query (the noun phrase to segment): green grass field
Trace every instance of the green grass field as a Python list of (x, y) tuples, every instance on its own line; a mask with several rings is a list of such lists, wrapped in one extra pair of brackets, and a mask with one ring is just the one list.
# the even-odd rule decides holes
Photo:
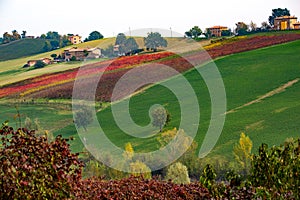
[[(300, 41), (297, 41), (248, 52), (240, 53), (222, 58), (215, 61), (222, 75), (226, 90), (227, 96), (228, 111), (248, 103), (272, 91), (293, 80), (299, 78), (300, 70), (299, 56), (300, 46)], [(225, 125), (221, 135), (214, 149), (209, 155), (221, 155), (231, 158), (232, 154), (233, 144), (238, 141), (240, 133), (244, 132), (249, 135), (253, 142), (253, 148), (257, 149), (260, 144), (264, 142), (270, 145), (281, 144), (287, 137), (299, 137), (300, 126), (298, 122), (300, 119), (300, 104), (299, 100), (300, 92), (300, 82), (298, 82), (279, 93), (264, 99), (257, 103), (239, 109), (235, 112), (227, 114)], [(137, 124), (144, 125), (149, 123), (148, 111), (150, 106), (158, 103), (166, 106), (172, 117), (172, 120), (166, 129), (170, 129), (174, 127), (178, 127), (180, 120), (180, 112), (177, 100), (173, 94), (165, 88), (158, 85), (152, 87), (141, 93), (131, 98), (130, 105), (130, 110), (132, 117)], [(135, 150), (145, 152), (157, 149), (158, 144), (155, 136), (145, 139), (134, 138), (123, 133), (116, 125), (112, 116), (110, 107), (98, 113), (98, 119), (103, 129), (107, 135), (117, 146), (124, 147), (125, 143), (131, 142)], [(201, 77), (195, 69), (186, 73), (185, 76), (190, 82), (197, 94), (200, 102), (201, 116), (200, 128), (195, 139), (200, 145), (206, 133), (209, 123), (211, 109), (210, 100), (206, 86)], [(56, 134), (71, 135), (77, 131), (72, 124), (54, 133)], [(70, 146), (75, 151), (81, 151), (82, 147), (78, 140)], [(202, 66), (201, 69), (205, 70), (206, 66)], [(184, 130), (188, 133), (189, 130)]]

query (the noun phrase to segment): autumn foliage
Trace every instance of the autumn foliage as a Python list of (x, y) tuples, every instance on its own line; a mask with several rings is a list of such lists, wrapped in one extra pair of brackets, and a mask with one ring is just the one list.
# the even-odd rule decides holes
[(0, 131), (2, 145), (0, 148), (0, 199), (30, 199), (34, 198), (39, 199), (62, 199), (71, 197), (76, 183), (81, 180), (81, 172), (82, 164), (78, 159), (77, 155), (70, 152), (68, 140), (58, 136), (54, 141), (50, 142), (48, 141), (46, 136), (36, 136), (34, 131), (29, 131), (25, 129), (19, 129), (15, 132), (11, 127), (5, 126)]

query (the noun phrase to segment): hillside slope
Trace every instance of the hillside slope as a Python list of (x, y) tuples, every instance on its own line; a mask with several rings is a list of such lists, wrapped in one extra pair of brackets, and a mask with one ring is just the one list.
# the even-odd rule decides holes
[(45, 40), (41, 39), (23, 39), (16, 41), (5, 44), (0, 45), (0, 61), (2, 61), (14, 59), (28, 56), (36, 54), (43, 52), (43, 48), (45, 43)]
[[(248, 134), (253, 141), (254, 149), (257, 149), (262, 142), (272, 145), (282, 143), (286, 138), (299, 136), (300, 126), (298, 122), (300, 119), (300, 103), (298, 99), (300, 95), (300, 66), (298, 60), (298, 53), (300, 50), (300, 41), (295, 41), (287, 44), (283, 44), (267, 48), (236, 54), (219, 59), (215, 62), (221, 73), (225, 85), (227, 96), (227, 110), (232, 112), (228, 112), (224, 128), (216, 146), (210, 155), (220, 155), (231, 158), (232, 154), (233, 146), (239, 138), (241, 132)], [(149, 123), (148, 114), (150, 106), (156, 104), (165, 105), (168, 110), (171, 114), (171, 121), (167, 128), (179, 127), (180, 119), (180, 109), (176, 96), (166, 88), (156, 85), (131, 98), (130, 103), (130, 112), (134, 121), (140, 125), (145, 125)], [(135, 150), (141, 152), (156, 150), (158, 143), (155, 136), (145, 139), (132, 137), (124, 133), (116, 124), (112, 115), (110, 107), (98, 113), (98, 119), (107, 136), (112, 141), (119, 147), (123, 147), (127, 142), (131, 142)], [(186, 73), (185, 76), (188, 79), (195, 90), (200, 103), (201, 117), (200, 128), (195, 139), (200, 146), (209, 125), (211, 108), (209, 93), (204, 82), (199, 74), (195, 69)], [(73, 124), (61, 130), (56, 133), (63, 134), (77, 133)], [(82, 148), (80, 140), (76, 140), (71, 147), (76, 151), (80, 151)], [(202, 68), (204, 71), (209, 65)], [(90, 130), (92, 135), (93, 130)]]

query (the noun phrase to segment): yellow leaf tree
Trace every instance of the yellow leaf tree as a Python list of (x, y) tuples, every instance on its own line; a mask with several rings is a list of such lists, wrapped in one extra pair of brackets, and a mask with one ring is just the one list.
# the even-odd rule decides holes
[(234, 156), (239, 165), (240, 165), (246, 174), (250, 171), (249, 170), (251, 162), (251, 152), (253, 144), (252, 143), (251, 139), (243, 133), (241, 133), (240, 138), (238, 144), (235, 145), (233, 151)]

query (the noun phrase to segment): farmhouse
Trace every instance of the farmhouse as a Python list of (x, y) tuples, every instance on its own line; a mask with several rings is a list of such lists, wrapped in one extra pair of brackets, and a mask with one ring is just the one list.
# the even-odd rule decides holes
[(214, 27), (206, 28), (212, 33), (210, 34), (214, 37), (221, 37), (222, 35), (222, 31), (224, 31), (228, 30), (228, 27), (220, 26), (212, 26)]
[(82, 37), (78, 35), (71, 35), (73, 36), (69, 36), (68, 39), (72, 44), (78, 44), (82, 42), (81, 39)]
[(280, 17), (276, 17), (274, 20), (274, 30), (286, 30), (299, 29), (299, 22), (297, 22), (297, 17), (293, 16), (284, 16)]
[(84, 60), (86, 58), (93, 59), (101, 57), (101, 49), (99, 48), (82, 48), (72, 47), (74, 48), (69, 48), (65, 49), (63, 53), (62, 52), (62, 57), (63, 57), (65, 61), (69, 61), (72, 59), (80, 60)]

